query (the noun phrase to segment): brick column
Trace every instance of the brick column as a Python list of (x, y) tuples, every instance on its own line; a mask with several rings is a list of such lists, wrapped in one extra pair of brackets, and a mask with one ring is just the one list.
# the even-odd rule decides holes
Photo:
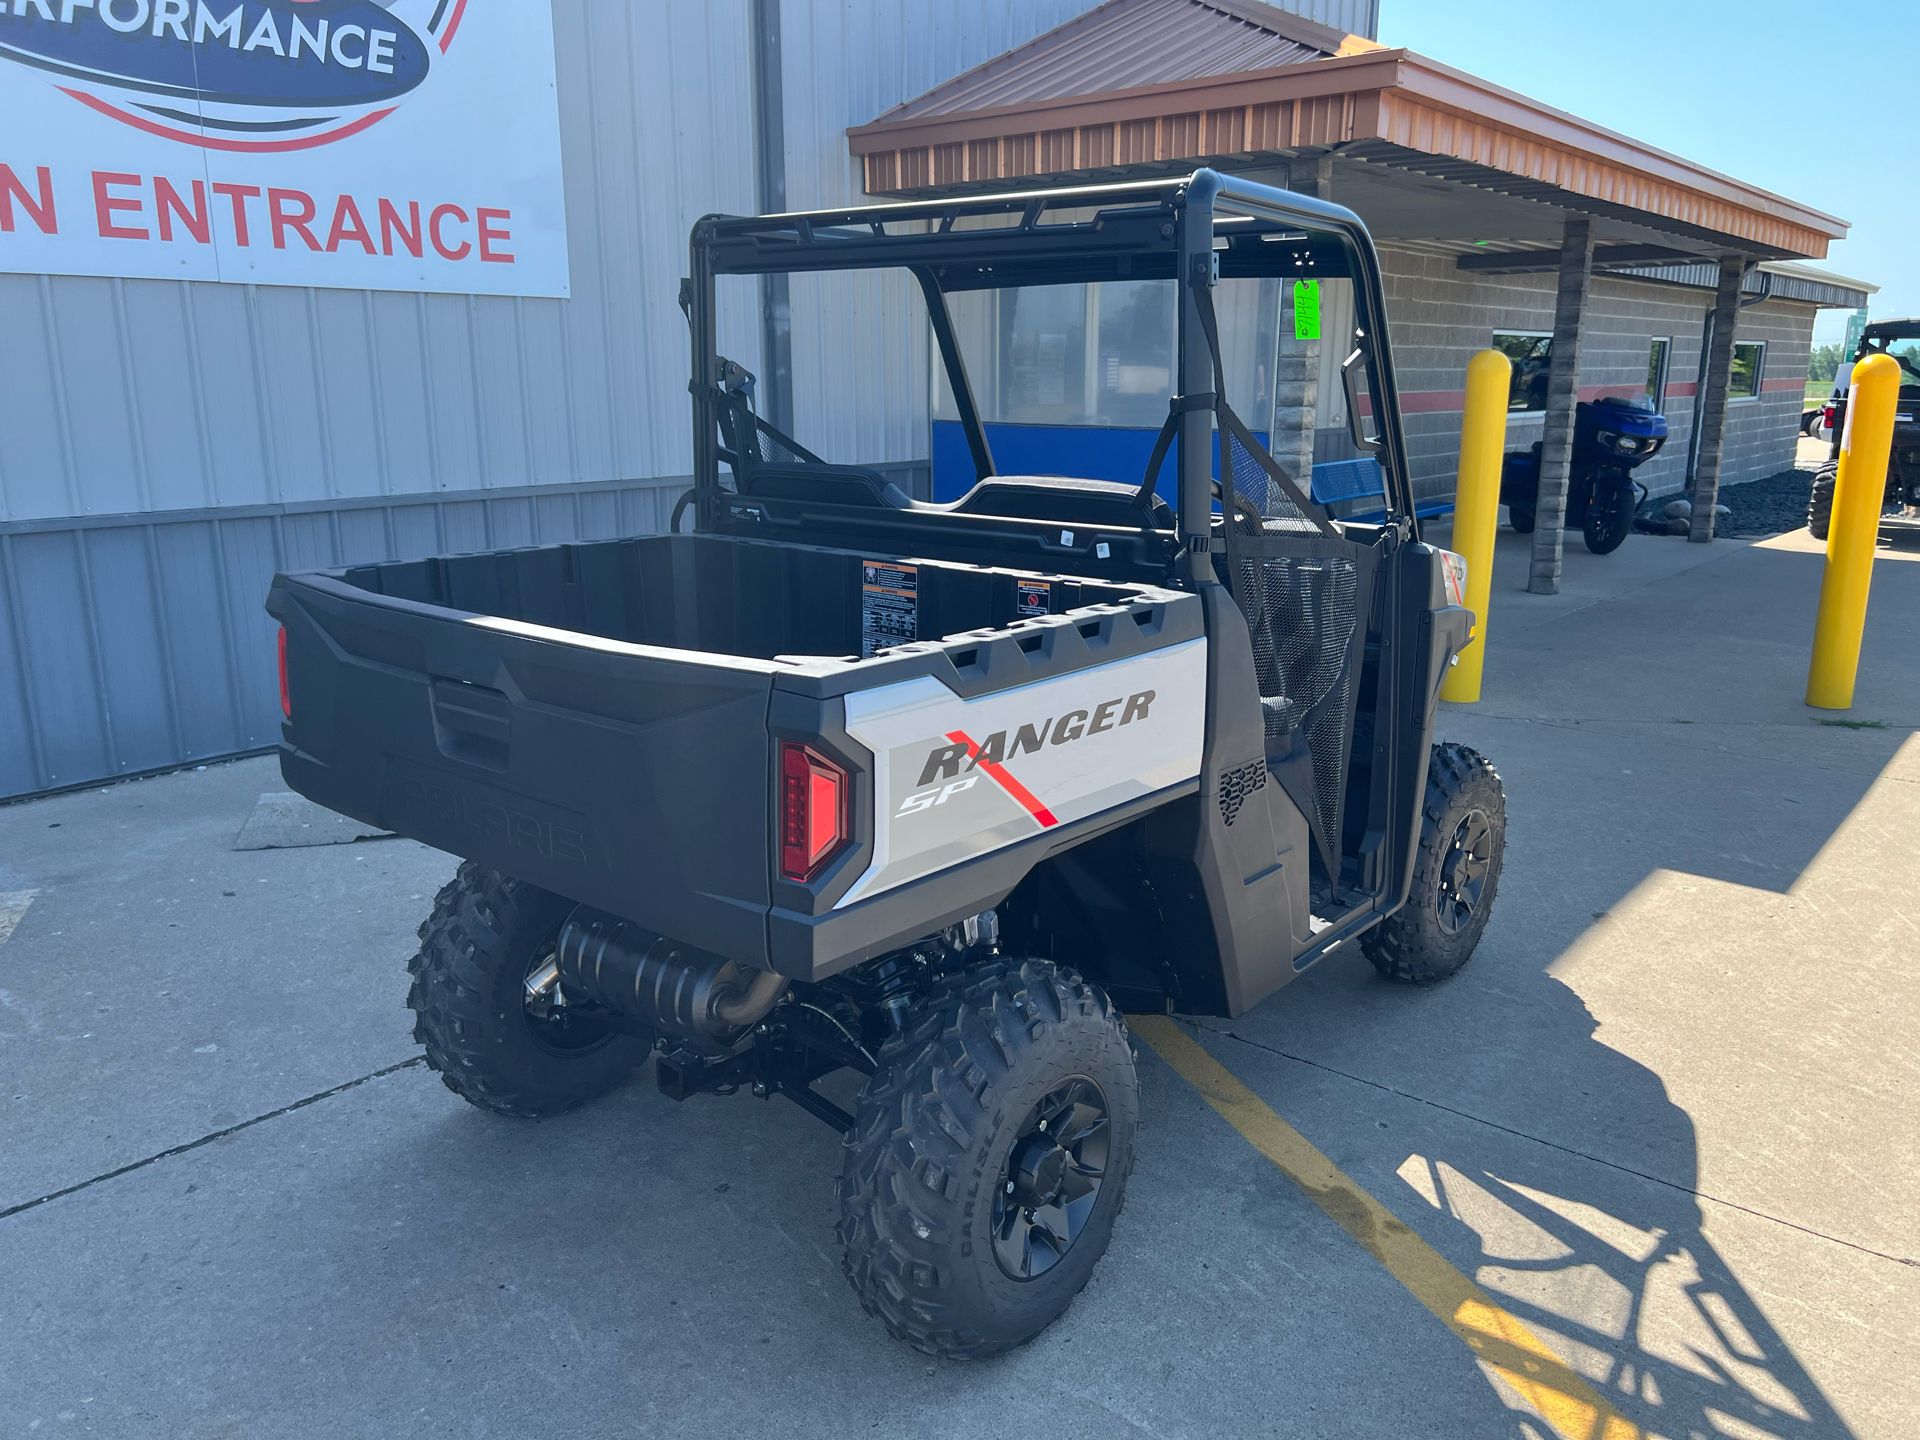
[(1540, 594), (1557, 594), (1560, 582), (1585, 310), (1590, 288), (1594, 243), (1591, 220), (1584, 216), (1566, 219), (1561, 249), (1540, 468), (1529, 591)]
[[(1291, 277), (1280, 278), (1280, 343), (1276, 348), (1270, 452), (1304, 490), (1310, 490), (1315, 431), (1319, 421), (1319, 381), (1321, 342), (1293, 340), (1294, 318)], [(1293, 163), (1288, 170), (1288, 188), (1299, 194), (1330, 200), (1331, 158), (1323, 156)]]
[(1716, 291), (1710, 347), (1703, 363), (1701, 383), (1696, 402), (1700, 438), (1691, 490), (1691, 511), (1688, 538), (1692, 543), (1705, 543), (1714, 539), (1714, 510), (1719, 488), (1731, 368), (1745, 264), (1740, 256), (1722, 256)]

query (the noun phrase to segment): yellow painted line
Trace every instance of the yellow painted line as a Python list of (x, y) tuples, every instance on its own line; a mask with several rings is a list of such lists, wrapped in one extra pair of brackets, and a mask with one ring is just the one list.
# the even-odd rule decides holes
[(1310, 1198), (1536, 1410), (1564, 1440), (1642, 1440), (1640, 1428), (1619, 1415), (1596, 1390), (1531, 1331), (1335, 1165), (1171, 1020), (1157, 1016), (1130, 1017), (1130, 1027), (1230, 1124)]

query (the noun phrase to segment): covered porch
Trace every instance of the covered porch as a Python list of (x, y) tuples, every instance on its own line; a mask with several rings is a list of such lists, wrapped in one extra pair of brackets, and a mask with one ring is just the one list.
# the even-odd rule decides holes
[[(1450, 504), (1467, 357), (1490, 344), (1516, 361), (1507, 448), (1541, 444), (1540, 511), (1529, 588), (1549, 594), (1559, 587), (1576, 402), (1605, 395), (1641, 396), (1669, 417), (1669, 446), (1639, 479), (1695, 498), (1691, 539), (1713, 538), (1714, 502), (1724, 479), (1752, 478), (1790, 463), (1815, 309), (1862, 303), (1859, 294), (1788, 263), (1823, 257), (1844, 222), (1404, 50), (1382, 48), (1251, 0), (1113, 0), (848, 132), (868, 190), (877, 196), (926, 196), (1177, 173), (1204, 162), (1319, 197), (1356, 211), (1382, 251), (1408, 451), (1417, 491), (1430, 509)], [(1322, 318), (1329, 344), (1277, 347), (1264, 380), (1275, 455), (1331, 474), (1350, 456), (1332, 372), (1352, 319), (1333, 310)], [(1118, 372), (1124, 359), (1090, 350), (1087, 371)], [(1089, 416), (1097, 425), (1109, 413), (1088, 383)], [(1318, 416), (1290, 435), (1288, 416)], [(940, 421), (935, 400), (935, 471), (939, 472)]]

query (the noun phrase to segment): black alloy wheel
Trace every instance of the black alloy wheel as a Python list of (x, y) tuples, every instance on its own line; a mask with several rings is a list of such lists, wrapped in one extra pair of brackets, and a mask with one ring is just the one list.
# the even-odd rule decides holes
[(1032, 1107), (1012, 1147), (995, 1192), (992, 1220), (995, 1257), (1005, 1275), (1024, 1282), (1046, 1272), (1062, 1259), (1083, 1231), (1096, 1203), (1106, 1171), (1110, 1126), (1105, 1094), (1093, 1080), (1076, 1076), (1057, 1086)]
[(1438, 743), (1432, 748), (1422, 809), (1422, 821), (1407, 904), (1361, 936), (1360, 943), (1371, 964), (1387, 979), (1414, 985), (1431, 984), (1455, 973), (1472, 955), (1494, 907), (1502, 865), (1506, 824), (1506, 802), (1499, 776), (1481, 754), (1457, 743)]
[(1029, 1341), (1066, 1310), (1106, 1250), (1123, 1203), (1138, 1122), (1138, 1081), (1127, 1028), (1108, 995), (1074, 971), (1037, 957), (995, 954), (939, 976), (910, 1008), (899, 1031), (882, 1044), (843, 1145), (839, 1228), (845, 1272), (863, 1307), (901, 1340), (926, 1354), (955, 1359), (984, 1359)]
[(1436, 894), (1436, 908), (1441, 929), (1448, 934), (1458, 934), (1472, 924), (1479, 907), (1493, 863), (1494, 835), (1492, 823), (1484, 811), (1475, 807), (1461, 818), (1453, 833), (1448, 854), (1442, 859), (1440, 880)]

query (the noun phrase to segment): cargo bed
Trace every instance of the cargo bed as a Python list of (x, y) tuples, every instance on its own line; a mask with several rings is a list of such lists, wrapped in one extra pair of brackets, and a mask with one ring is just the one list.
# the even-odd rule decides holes
[[(911, 785), (847, 732), (849, 695), (862, 714), (881, 715), (870, 692), (895, 686), (910, 701), (931, 681), (956, 707), (985, 715), (999, 695), (1167, 649), (1201, 650), (1198, 599), (1160, 588), (714, 535), (665, 535), (369, 565), (277, 577), (267, 607), (285, 628), (291, 679), (282, 766), (292, 787), (340, 812), (494, 867), (726, 957), (806, 978), (853, 962), (929, 925), (928, 897), (902, 903), (900, 842), (885, 873), (874, 857), (877, 807), (892, 815), (895, 785)], [(785, 735), (840, 758), (853, 776), (851, 848), (817, 883), (800, 887), (777, 878), (774, 742)], [(1064, 807), (1061, 822), (963, 857), (935, 909), (972, 915), (1014, 883), (1037, 856), (1074, 839), (1073, 813)], [(1181, 757), (1162, 773), (1148, 763), (1127, 793), (1190, 782)], [(1089, 789), (1087, 816), (1112, 811), (1109, 794)]]

